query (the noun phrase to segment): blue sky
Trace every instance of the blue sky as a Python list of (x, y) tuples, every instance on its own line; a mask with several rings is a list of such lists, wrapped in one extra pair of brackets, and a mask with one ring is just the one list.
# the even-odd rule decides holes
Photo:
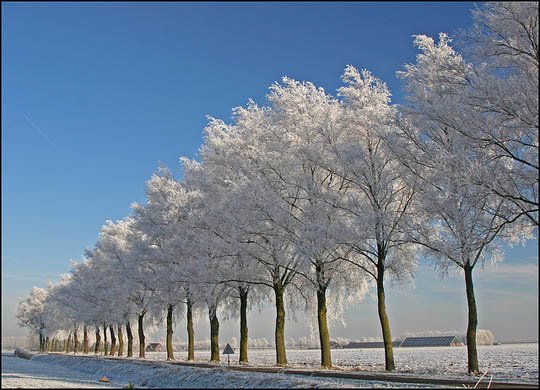
[[(397, 103), (403, 99), (396, 73), (405, 63), (414, 61), (413, 34), (437, 35), (441, 31), (451, 33), (470, 25), (471, 3), (57, 3), (2, 3), (2, 335), (18, 334), (13, 314), (18, 297), (26, 295), (33, 285), (43, 286), (69, 270), (69, 259), (80, 259), (85, 247), (93, 245), (104, 220), (124, 218), (132, 201), (144, 202), (144, 183), (161, 161), (179, 174), (179, 156), (196, 157), (207, 115), (229, 119), (233, 107), (245, 104), (249, 97), (262, 104), (269, 85), (285, 76), (310, 81), (334, 93), (345, 64), (368, 69), (388, 84)], [(491, 270), (479, 276), (478, 293), (482, 297), (482, 287), (491, 292), (478, 300), (488, 302), (480, 309), (480, 327), (495, 328), (496, 337), (538, 339), (538, 254), (535, 241), (526, 246), (509, 250), (503, 271)], [(396, 290), (388, 297), (394, 334), (407, 331), (465, 329), (464, 290), (460, 276), (441, 281), (428, 265), (421, 266), (415, 290)], [(379, 335), (374, 304), (368, 300), (347, 312), (348, 328), (335, 328), (336, 333), (350, 338)], [(407, 320), (407, 308), (421, 307), (441, 314), (423, 325)], [(498, 299), (511, 299), (512, 294), (518, 294), (527, 305), (513, 305), (511, 315), (496, 304)], [(303, 335), (305, 323), (290, 324), (290, 338)], [(270, 340), (272, 333), (260, 320), (260, 331)], [(252, 315), (255, 324), (262, 315)], [(222, 331), (236, 334), (232, 327)]]

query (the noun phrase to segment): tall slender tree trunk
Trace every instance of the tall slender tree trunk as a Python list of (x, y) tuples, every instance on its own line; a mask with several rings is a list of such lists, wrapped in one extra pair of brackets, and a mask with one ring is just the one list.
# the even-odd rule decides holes
[(327, 322), (326, 294), (326, 287), (319, 287), (319, 289), (317, 292), (318, 313), (318, 318), (319, 334), (321, 350), (321, 366), (324, 368), (332, 368), (331, 356), (330, 343), (329, 332)]
[(124, 341), (123, 340), (122, 326), (119, 323), (117, 326), (117, 330), (119, 343), (118, 352), (118, 356), (122, 356), (123, 354)]
[(68, 353), (69, 353), (71, 341), (71, 332), (69, 332), (67, 341), (66, 346), (65, 352)]
[(285, 344), (285, 335), (284, 331), (285, 321), (284, 290), (281, 284), (274, 284), (273, 290), (275, 294), (276, 314), (275, 337), (276, 359), (278, 365), (286, 365), (287, 363)]
[(393, 371), (395, 370), (393, 354), (393, 349), (392, 340), (388, 316), (387, 315), (385, 303), (384, 278), (384, 265), (383, 260), (379, 259), (378, 266), (377, 285), (378, 313), (382, 330), (385, 354), (385, 369), (388, 371)]
[(138, 326), (139, 346), (139, 358), (145, 358), (145, 338), (143, 325), (143, 321), (145, 313), (144, 313), (138, 316)]
[(94, 353), (97, 354), (101, 351), (100, 350), (101, 339), (99, 326), (96, 326), (95, 335), (96, 339), (95, 342)]
[(46, 352), (50, 352), (50, 343), (49, 336), (47, 336), (46, 339), (45, 346), (46, 346), (45, 348)]
[(193, 305), (190, 299), (188, 299), (187, 302), (187, 322), (188, 344), (188, 361), (190, 360), (194, 360), (194, 336), (193, 319), (193, 315), (192, 311), (193, 309)]
[(219, 323), (216, 311), (217, 307), (212, 309), (209, 309), (210, 329), (211, 353), (211, 357), (210, 360), (218, 362), (220, 361), (219, 350)]
[(60, 349), (59, 348), (60, 341), (57, 338), (55, 341), (55, 349), (54, 347), (55, 352), (59, 352)]
[(103, 330), (104, 344), (104, 356), (107, 356), (108, 352), (107, 332), (107, 330), (106, 325), (104, 322), (103, 326)]
[(113, 325), (109, 325), (109, 328), (111, 337), (111, 341), (110, 356), (114, 356), (116, 352), (116, 339), (114, 331)]
[(248, 336), (247, 313), (247, 307), (248, 289), (240, 287), (239, 291), (240, 295), (240, 350), (239, 363), (248, 363), (248, 353), (247, 355), (248, 347)]
[(84, 354), (88, 354), (89, 347), (88, 332), (86, 323), (83, 327), (83, 352)]
[(464, 268), (466, 288), (468, 309), (467, 341), (468, 363), (468, 373), (476, 374), (480, 373), (479, 369), (476, 340), (477, 320), (477, 313), (472, 274), (473, 268), (467, 263)]
[(127, 353), (127, 357), (132, 357), (133, 355), (133, 335), (131, 329), (130, 323), (128, 320), (126, 323), (126, 331), (128, 340)]
[(74, 343), (74, 347), (73, 352), (75, 355), (78, 351), (79, 344), (78, 341), (78, 327), (76, 326), (74, 326), (74, 333), (73, 331), (74, 338), (73, 336)]
[(39, 335), (39, 352), (44, 352), (44, 341), (42, 332), (40, 330)]
[(167, 360), (174, 360), (173, 348), (172, 344), (173, 332), (173, 305), (169, 304), (167, 308), (167, 320), (166, 328), (167, 326), (166, 344), (167, 356)]

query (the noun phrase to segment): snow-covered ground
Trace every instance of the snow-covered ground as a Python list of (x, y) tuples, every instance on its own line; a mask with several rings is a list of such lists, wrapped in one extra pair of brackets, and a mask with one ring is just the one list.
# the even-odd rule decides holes
[(107, 384), (97, 382), (101, 378), (94, 375), (75, 370), (68, 366), (54, 366), (38, 360), (28, 360), (14, 356), (12, 350), (11, 353), (2, 351), (2, 371), (1, 388), (89, 388), (112, 387), (123, 387), (123, 384), (116, 382)]
[[(200, 368), (170, 365), (164, 362), (139, 362), (135, 360), (115, 360), (98, 357), (80, 357), (39, 354), (34, 356), (30, 361), (2, 353), (2, 388), (30, 387), (51, 388), (63, 387), (82, 388), (112, 387), (121, 388), (127, 385), (128, 381), (137, 387), (160, 388), (351, 388), (401, 388), (404, 384), (387, 382), (328, 378), (314, 378), (285, 374), (274, 374), (230, 371), (225, 368)], [(104, 374), (112, 382), (109, 384), (99, 384), (98, 379)], [(433, 388), (431, 385), (408, 385), (409, 388)]]
[[(165, 360), (165, 353), (148, 352), (146, 362), (138, 362), (137, 358), (127, 360), (117, 360), (92, 357), (66, 357), (62, 355), (51, 355), (39, 354), (28, 360), (14, 357), (12, 352), (2, 351), (2, 388), (27, 387), (84, 387), (88, 388), (107, 387), (123, 387), (130, 381), (138, 387), (225, 387), (233, 388), (252, 387), (332, 387), (355, 388), (390, 387), (403, 387), (403, 383), (297, 376), (296, 375), (230, 371), (226, 369), (226, 358), (221, 362), (223, 366), (212, 369), (169, 365), (159, 360)], [(466, 375), (466, 347), (438, 347), (434, 348), (398, 348), (394, 349), (397, 371), (394, 375), (472, 379)], [(488, 378), (493, 375), (493, 381), (508, 381), (538, 384), (538, 344), (514, 344), (516, 345), (479, 346), (479, 356), (481, 368), (488, 371)], [(383, 372), (384, 353), (382, 349), (345, 349), (331, 351), (336, 370), (364, 371), (371, 373)], [(318, 369), (319, 350), (287, 350), (287, 356), (291, 367)], [(249, 354), (250, 366), (274, 366), (274, 350), (250, 350)], [(201, 362), (208, 362), (210, 351), (196, 351), (196, 359)], [(97, 382), (105, 374), (112, 383), (102, 384)], [(185, 352), (175, 352), (176, 360), (185, 360)], [(237, 355), (233, 354), (231, 364), (236, 364)], [(423, 387), (408, 384), (407, 387)]]
[[(508, 344), (477, 347), (481, 371), (488, 371), (487, 377), (493, 375), (493, 381), (504, 381), (538, 383), (538, 344)], [(432, 347), (416, 348), (394, 348), (394, 354), (397, 374), (412, 374), (436, 376), (451, 378), (467, 379), (467, 352), (466, 347)], [(384, 372), (384, 349), (337, 349), (332, 351), (333, 362), (337, 369), (376, 372)], [(287, 350), (287, 356), (290, 367), (317, 367), (320, 361), (320, 350)], [(251, 365), (260, 365), (271, 366), (275, 365), (275, 350), (248, 350), (248, 357)], [(147, 352), (147, 359), (165, 360), (167, 354), (163, 352)], [(210, 351), (196, 351), (196, 360), (209, 360)], [(175, 358), (182, 360), (186, 358), (186, 352), (175, 352)], [(236, 363), (237, 355), (232, 355), (231, 359)]]

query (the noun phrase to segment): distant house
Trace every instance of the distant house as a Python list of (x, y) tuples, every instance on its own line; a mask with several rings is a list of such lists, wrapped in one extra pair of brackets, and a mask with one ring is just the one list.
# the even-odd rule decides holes
[(148, 352), (162, 352), (163, 350), (163, 345), (160, 343), (149, 343), (151, 344), (147, 345), (146, 350)]
[[(384, 342), (380, 341), (382, 342), (351, 342), (342, 348), (384, 348)], [(397, 347), (399, 346), (401, 342), (399, 341), (393, 341), (392, 343), (393, 347)]]
[(458, 337), (454, 336), (430, 336), (428, 337), (407, 337), (401, 342), (400, 347), (422, 347), (445, 346), (463, 346), (464, 344), (460, 341)]

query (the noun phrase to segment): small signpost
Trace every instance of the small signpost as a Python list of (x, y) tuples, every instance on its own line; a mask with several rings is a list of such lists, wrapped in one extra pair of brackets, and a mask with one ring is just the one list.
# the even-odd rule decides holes
[(230, 354), (234, 354), (235, 353), (233, 349), (232, 348), (228, 342), (223, 352), (223, 354), (227, 354), (228, 358), (228, 365), (230, 368)]

